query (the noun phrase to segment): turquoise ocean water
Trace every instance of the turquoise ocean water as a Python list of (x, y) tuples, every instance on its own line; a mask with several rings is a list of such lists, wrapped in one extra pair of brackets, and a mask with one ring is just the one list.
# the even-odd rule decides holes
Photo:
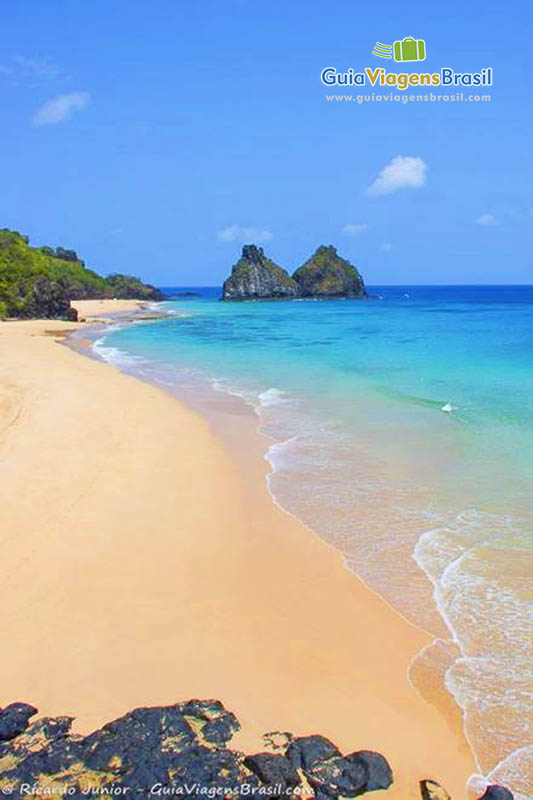
[(533, 287), (462, 287), (374, 287), (372, 301), (351, 300), (220, 303), (218, 289), (198, 289), (199, 297), (175, 299), (164, 305), (171, 314), (166, 320), (108, 329), (94, 345), (99, 354), (122, 368), (174, 390), (232, 393), (255, 408), (261, 430), (268, 435), (269, 489), (279, 503), (343, 552), (347, 566), (402, 614), (433, 635), (434, 643), (413, 660), (413, 683), (421, 667), (437, 671), (462, 711), (464, 727), (482, 774), (511, 786), (518, 796), (530, 794), (531, 754), (531, 619), (531, 550), (533, 517)]

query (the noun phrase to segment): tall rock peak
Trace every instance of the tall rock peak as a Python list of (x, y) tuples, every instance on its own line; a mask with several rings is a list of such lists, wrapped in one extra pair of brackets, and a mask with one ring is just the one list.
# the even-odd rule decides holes
[(261, 263), (261, 261), (265, 259), (265, 256), (263, 248), (252, 244), (253, 245), (244, 245), (242, 251), (242, 259), (243, 259), (251, 263)]
[(297, 296), (298, 292), (296, 283), (284, 269), (265, 256), (263, 249), (253, 245), (244, 245), (241, 257), (233, 267), (230, 277), (223, 284), (223, 300), (262, 299), (292, 298)]

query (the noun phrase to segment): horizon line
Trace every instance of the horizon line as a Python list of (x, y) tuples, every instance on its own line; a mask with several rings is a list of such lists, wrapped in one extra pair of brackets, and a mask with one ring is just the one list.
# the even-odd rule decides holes
[[(507, 287), (533, 287), (533, 282), (529, 283), (451, 283), (447, 284), (435, 283), (428, 284), (406, 283), (365, 283), (366, 288), (377, 287), (415, 287), (419, 288), (472, 287), (492, 287), (496, 288)], [(156, 288), (205, 289), (222, 288), (222, 283), (220, 284), (212, 284), (206, 285), (194, 284), (154, 284)]]

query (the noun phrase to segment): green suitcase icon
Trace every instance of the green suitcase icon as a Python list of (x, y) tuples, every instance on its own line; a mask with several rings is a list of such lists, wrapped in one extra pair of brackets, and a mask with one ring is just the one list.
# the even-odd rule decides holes
[(396, 41), (394, 43), (394, 60), (398, 62), (407, 61), (424, 61), (426, 56), (425, 40), (416, 40), (411, 37), (406, 37), (402, 40)]

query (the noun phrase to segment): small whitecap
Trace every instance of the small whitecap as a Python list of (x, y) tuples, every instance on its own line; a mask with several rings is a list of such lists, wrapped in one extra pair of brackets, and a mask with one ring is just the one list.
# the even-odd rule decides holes
[(287, 393), (274, 387), (272, 387), (267, 390), (259, 394), (258, 396), (261, 406), (268, 407), (282, 404), (288, 401), (289, 397)]

